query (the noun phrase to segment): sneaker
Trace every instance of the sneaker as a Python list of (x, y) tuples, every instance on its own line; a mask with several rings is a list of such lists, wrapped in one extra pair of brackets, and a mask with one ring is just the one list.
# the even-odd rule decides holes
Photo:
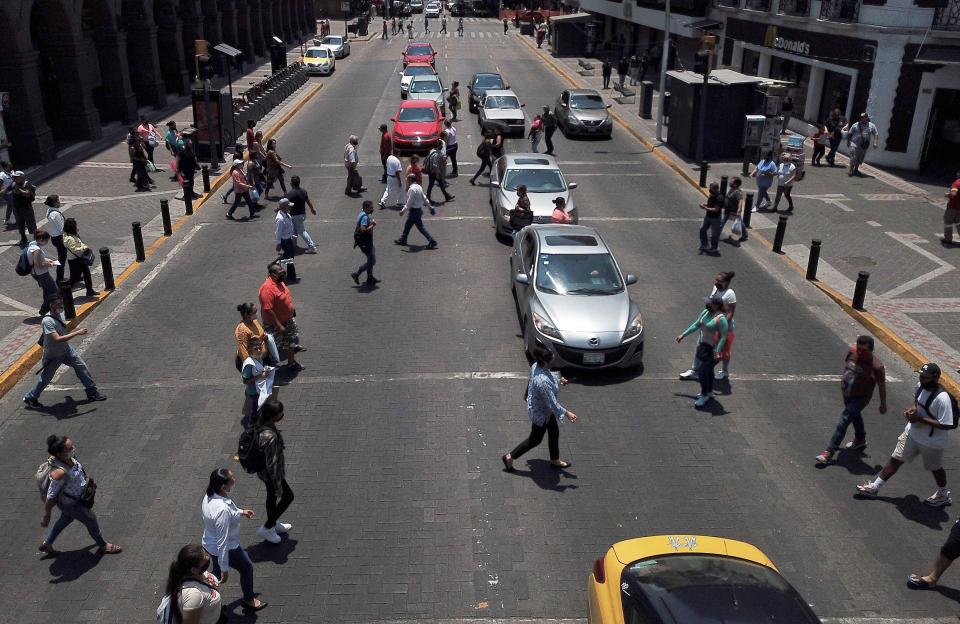
[(106, 396), (98, 392), (97, 394), (87, 396), (87, 400), (91, 402), (96, 402), (108, 400)]
[(435, 249), (439, 246), (438, 245), (436, 241), (430, 241), (426, 247), (426, 249)]
[(318, 252), (316, 247), (310, 247), (304, 252), (307, 254), (317, 254)]
[(42, 407), (41, 403), (37, 399), (24, 396), (23, 401), (28, 409), (36, 409)]
[(275, 532), (280, 535), (289, 533), (289, 531), (293, 528), (292, 524), (282, 522), (278, 521), (274, 528)]
[(354, 282), (355, 284), (359, 286), (360, 282), (359, 281), (359, 275), (355, 273), (351, 273), (350, 276)]
[(949, 490), (938, 490), (929, 497), (924, 500), (924, 504), (934, 507), (942, 507), (952, 505), (952, 498)]
[(232, 214), (229, 214), (229, 213), (225, 215), (225, 218), (228, 220), (235, 220), (235, 219)]
[(682, 380), (693, 380), (697, 378), (697, 374), (695, 370), (691, 369), (687, 369), (689, 370), (680, 373), (679, 378)]
[(373, 285), (377, 284), (381, 282), (382, 281), (374, 277), (367, 277), (369, 278), (365, 282), (369, 285)]
[(386, 208), (386, 206), (384, 202), (380, 201), (379, 203), (378, 201), (378, 205), (380, 209), (381, 210), (387, 209)]
[(830, 452), (825, 450), (816, 456), (815, 459), (819, 464), (826, 465), (832, 463), (833, 459), (833, 454)]
[(866, 497), (873, 498), (877, 496), (879, 491), (879, 487), (875, 486), (872, 482), (867, 482), (869, 483), (860, 484), (856, 486), (859, 494)]
[(281, 543), (281, 537), (277, 533), (275, 529), (268, 529), (262, 526), (257, 529), (257, 534), (265, 541), (275, 544)]
[(713, 397), (713, 393), (709, 393), (705, 395), (699, 394), (695, 402), (695, 407), (702, 407), (706, 405)]
[(844, 448), (847, 450), (862, 450), (866, 448), (867, 444), (865, 439), (855, 439), (845, 444)]
[(727, 378), (728, 374), (721, 370), (715, 373), (714, 378), (716, 380), (723, 380)]
[(395, 241), (394, 239), (394, 244), (401, 246), (406, 246), (407, 244), (405, 240), (397, 239)]

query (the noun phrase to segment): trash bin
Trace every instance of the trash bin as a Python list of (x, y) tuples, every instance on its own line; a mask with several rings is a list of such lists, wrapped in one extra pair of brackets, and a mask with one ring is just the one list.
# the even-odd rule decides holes
[(286, 47), (284, 43), (278, 43), (274, 42), (270, 44), (271, 73), (275, 73), (285, 68), (287, 64)]

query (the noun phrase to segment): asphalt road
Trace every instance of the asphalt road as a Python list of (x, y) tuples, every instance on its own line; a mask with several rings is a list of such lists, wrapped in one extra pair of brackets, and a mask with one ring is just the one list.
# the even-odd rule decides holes
[[(362, 260), (350, 236), (361, 201), (343, 196), (342, 147), (350, 133), (359, 134), (367, 199), (380, 198), (377, 128), (398, 106), (401, 40), (355, 47), (317, 97), (279, 133), (280, 152), (302, 178), (321, 214), (307, 221), (321, 253), (296, 258), (301, 282), (293, 287), (308, 367), (283, 390), (289, 480), (298, 497), (286, 517), (295, 529), (278, 547), (259, 543), (253, 521), (244, 525), (243, 539), (256, 563), (257, 587), (272, 606), (259, 614), (258, 622), (324, 622), (460, 618), (583, 618), (587, 575), (593, 562), (613, 541), (656, 533), (721, 535), (756, 543), (824, 617), (904, 619), (955, 615), (960, 590), (916, 594), (903, 587), (906, 574), (927, 568), (951, 524), (950, 510), (926, 509), (921, 502), (935, 487), (919, 465), (901, 470), (878, 501), (855, 500), (853, 486), (883, 464), (903, 423), (897, 414), (912, 399), (912, 373), (887, 354), (891, 410), (884, 418), (868, 408), (869, 450), (822, 471), (813, 467), (840, 410), (836, 374), (858, 327), (760, 247), (723, 245), (721, 259), (697, 255), (698, 195), (623, 131), (608, 141), (567, 141), (557, 135), (557, 154), (576, 191), (583, 223), (600, 228), (625, 270), (639, 275), (631, 294), (641, 303), (646, 324), (646, 366), (641, 376), (573, 375), (560, 400), (582, 418), (561, 428), (561, 450), (574, 467), (560, 474), (547, 467), (545, 447), (524, 456), (515, 475), (503, 474), (499, 456), (529, 431), (521, 400), (527, 368), (509, 287), (507, 247), (494, 238), (485, 188), (469, 186), (465, 174), (452, 182), (455, 199), (426, 222), (440, 249), (400, 248), (390, 244), (402, 224), (395, 212), (377, 211), (378, 289), (356, 289), (348, 275)], [(124, 297), (112, 297), (91, 319), (83, 353), (109, 401), (88, 406), (70, 372), (43, 396), (50, 409), (30, 413), (18, 403), (26, 382), (0, 402), (0, 472), (9, 502), (1, 512), (2, 586), (26, 588), (0, 596), (0, 622), (149, 621), (171, 560), (182, 543), (200, 540), (199, 503), (210, 469), (227, 465), (236, 446), (242, 392), (233, 364), (235, 305), (255, 298), (273, 249), (269, 209), (258, 223), (227, 222), (212, 202), (175, 239), (166, 256), (150, 259)], [(64, 556), (37, 561), (40, 506), (31, 478), (51, 432), (73, 435), (85, 465), (100, 483), (97, 508), (106, 538), (124, 544), (126, 553), (98, 562), (81, 527), (70, 527), (57, 543)], [(692, 409), (697, 385), (674, 380), (689, 362), (694, 344), (675, 345), (672, 338), (693, 320), (718, 270), (736, 270), (738, 335), (729, 390), (703, 412)], [(493, 22), (469, 22), (467, 38), (433, 39), (443, 79), (466, 83), (474, 71), (500, 70), (532, 113), (555, 97), (564, 84)], [(242, 474), (233, 498), (263, 515), (263, 488), (255, 478)], [(472, 162), (478, 126), (467, 111), (459, 125), (462, 161)], [(240, 593), (233, 578), (224, 591), (234, 608)], [(526, 152), (526, 142), (517, 138), (507, 149)], [(956, 452), (948, 452), (946, 468), (957, 468)]]

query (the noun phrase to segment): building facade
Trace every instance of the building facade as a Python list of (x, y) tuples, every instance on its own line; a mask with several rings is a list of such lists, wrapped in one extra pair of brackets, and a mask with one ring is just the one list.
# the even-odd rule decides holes
[(131, 123), (138, 119), (138, 107), (158, 108), (167, 105), (169, 95), (186, 95), (195, 76), (194, 41), (202, 38), (214, 45), (224, 42), (242, 51), (245, 63), (267, 55), (267, 46), (272, 35), (290, 43), (315, 32), (314, 3), (310, 0), (3, 0), (0, 9), (0, 91), (10, 94), (3, 111), (12, 158), (17, 168), (54, 160), (58, 150), (71, 143), (99, 139), (104, 125), (113, 122)]
[[(787, 81), (794, 108), (791, 128), (804, 133), (825, 118), (833, 107), (838, 105), (849, 119), (867, 111), (880, 132), (880, 149), (872, 152), (871, 161), (882, 165), (918, 170), (943, 169), (952, 173), (960, 164), (960, 0), (713, 0), (713, 5), (687, 0), (677, 8), (671, 1), (671, 37), (676, 43), (670, 66), (691, 65), (701, 34), (695, 26), (707, 27), (719, 38), (717, 64), (750, 74)], [(596, 14), (603, 23), (602, 31), (616, 53), (621, 49), (630, 54), (661, 46), (664, 27), (664, 4), (655, 0), (580, 0), (584, 9)]]

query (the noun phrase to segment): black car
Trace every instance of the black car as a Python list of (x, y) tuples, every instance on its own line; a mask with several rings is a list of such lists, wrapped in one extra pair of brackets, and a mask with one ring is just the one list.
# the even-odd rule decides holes
[(461, 17), (465, 16), (465, 6), (462, 2), (458, 2), (453, 4), (450, 8), (450, 12), (451, 16), (456, 17)]
[(501, 75), (497, 73), (475, 73), (467, 87), (470, 93), (469, 106), (470, 113), (476, 113), (479, 109), (479, 104), (481, 99), (487, 90), (510, 89), (509, 85), (505, 84)]

